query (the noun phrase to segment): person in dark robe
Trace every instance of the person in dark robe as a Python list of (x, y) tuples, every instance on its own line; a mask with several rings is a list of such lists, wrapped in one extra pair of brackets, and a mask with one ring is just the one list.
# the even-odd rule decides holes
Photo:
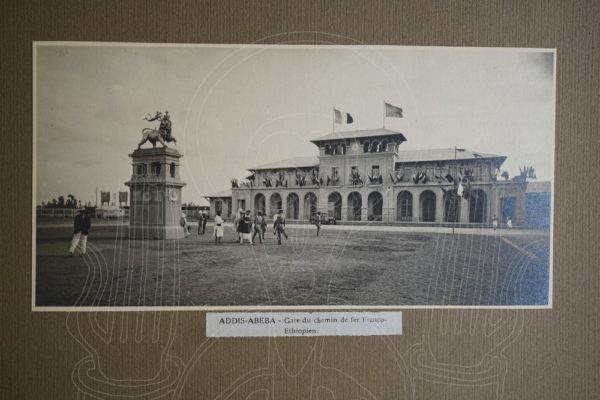
[(77, 248), (79, 244), (81, 248), (81, 255), (85, 255), (86, 251), (87, 237), (91, 228), (91, 222), (86, 209), (82, 207), (79, 211), (74, 220), (74, 232), (70, 247), (69, 254), (72, 258), (74, 252)]
[(315, 221), (315, 225), (317, 229), (316, 235), (318, 238), (321, 227), (321, 213), (319, 210), (316, 215)]

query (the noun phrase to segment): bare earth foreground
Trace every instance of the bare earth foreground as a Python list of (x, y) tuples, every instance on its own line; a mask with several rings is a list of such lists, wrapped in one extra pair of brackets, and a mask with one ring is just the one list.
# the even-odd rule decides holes
[(177, 241), (128, 240), (126, 225), (95, 224), (89, 238), (87, 256), (68, 258), (68, 249), (72, 231), (69, 224), (39, 225), (37, 229), (36, 266), (36, 306), (193, 306), (372, 305), (548, 305), (549, 283), (549, 233), (540, 231), (464, 229), (453, 235), (449, 228), (414, 229), (374, 226), (324, 226), (319, 237), (315, 236), (315, 227), (310, 225), (288, 226), (289, 239), (279, 247), (268, 229), (265, 244), (243, 245), (234, 242), (233, 229), (227, 226), (223, 244), (215, 246), (210, 224), (205, 235), (196, 235), (194, 226), (188, 238)]

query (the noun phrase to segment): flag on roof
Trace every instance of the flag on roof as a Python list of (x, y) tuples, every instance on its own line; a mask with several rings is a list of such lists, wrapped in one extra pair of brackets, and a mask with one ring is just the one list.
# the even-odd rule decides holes
[(342, 122), (342, 115), (341, 111), (338, 110), (334, 108), (334, 119), (335, 123), (341, 124)]
[(386, 102), (385, 103), (385, 116), (387, 117), (398, 118), (402, 118), (403, 116), (403, 112), (402, 108), (397, 107)]
[(335, 108), (334, 109), (334, 122), (338, 124), (343, 124), (345, 120), (346, 125), (347, 124), (352, 124), (353, 122), (353, 118), (351, 114), (347, 113), (343, 113), (339, 110)]

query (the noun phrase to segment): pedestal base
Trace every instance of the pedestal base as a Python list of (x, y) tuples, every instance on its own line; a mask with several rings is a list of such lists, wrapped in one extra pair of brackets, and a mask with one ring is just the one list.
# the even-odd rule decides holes
[(156, 240), (183, 239), (185, 236), (184, 228), (180, 226), (153, 226), (131, 225), (129, 228), (129, 239), (148, 240)]

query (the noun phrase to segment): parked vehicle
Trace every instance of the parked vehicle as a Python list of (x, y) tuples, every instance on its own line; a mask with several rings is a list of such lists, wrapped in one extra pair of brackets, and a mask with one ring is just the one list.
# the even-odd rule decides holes
[(320, 214), (321, 215), (313, 214), (310, 218), (310, 223), (314, 224), (315, 222), (316, 224), (317, 217), (320, 217), (320, 220), (321, 224), (336, 224), (336, 219), (332, 216), (328, 215), (327, 211)]

